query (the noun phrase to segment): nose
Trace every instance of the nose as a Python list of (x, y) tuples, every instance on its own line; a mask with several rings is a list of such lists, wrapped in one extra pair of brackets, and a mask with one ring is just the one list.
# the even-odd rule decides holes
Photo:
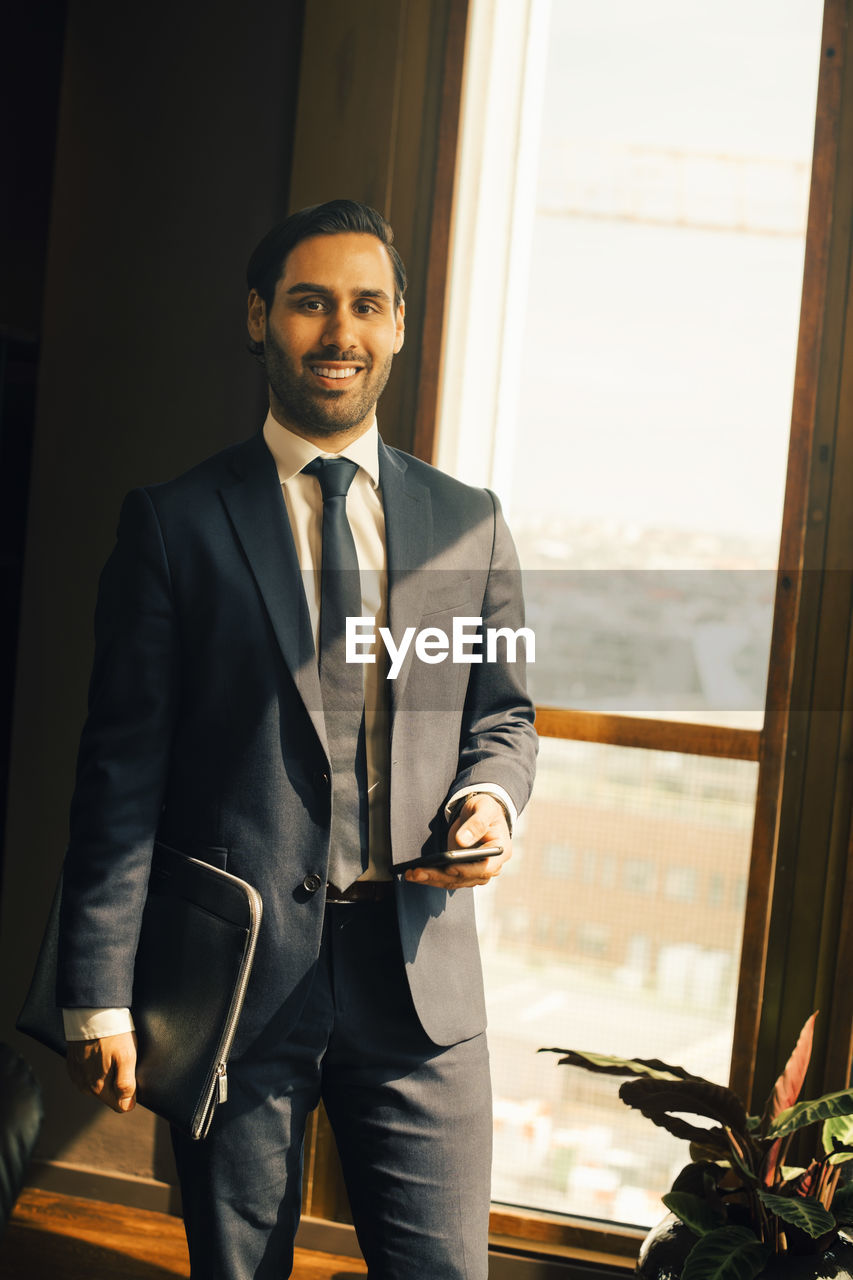
[(326, 346), (333, 347), (342, 352), (347, 350), (356, 345), (351, 312), (347, 306), (342, 306), (329, 311), (323, 333), (323, 341)]

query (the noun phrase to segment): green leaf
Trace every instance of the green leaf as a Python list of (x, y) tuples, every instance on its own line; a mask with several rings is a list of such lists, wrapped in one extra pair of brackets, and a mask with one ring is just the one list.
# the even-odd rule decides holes
[(853, 1113), (826, 1120), (822, 1129), (822, 1141), (824, 1150), (827, 1154), (831, 1154), (838, 1149), (853, 1148)]
[(588, 1052), (555, 1048), (542, 1048), (538, 1051), (562, 1054), (558, 1065), (571, 1065), (580, 1067), (597, 1073), (665, 1080), (702, 1079), (693, 1076), (681, 1067), (668, 1064), (656, 1059), (630, 1059)]
[(762, 1179), (767, 1186), (773, 1186), (776, 1182), (776, 1177), (783, 1150), (784, 1143), (782, 1139), (776, 1139), (770, 1146), (764, 1158), (762, 1169)]
[(747, 1184), (752, 1185), (757, 1184), (758, 1176), (750, 1167), (746, 1161), (743, 1150), (732, 1133), (728, 1130), (727, 1135), (729, 1142), (729, 1156), (733, 1169), (738, 1172)]
[(728, 1166), (713, 1161), (693, 1160), (680, 1171), (674, 1179), (671, 1188), (671, 1192), (686, 1192), (707, 1199), (710, 1194), (716, 1195), (716, 1185), (725, 1174)]
[(703, 1130), (703, 1139), (699, 1141), (691, 1141), (689, 1147), (689, 1154), (692, 1161), (698, 1163), (725, 1163), (730, 1162), (731, 1151), (725, 1137), (725, 1131), (721, 1128), (710, 1130)]
[(775, 1139), (817, 1122), (853, 1114), (853, 1089), (848, 1089), (813, 1100), (799, 1103), (780, 1113), (768, 1130), (766, 1136), (770, 1139)]
[(714, 1230), (701, 1238), (686, 1259), (682, 1273), (682, 1280), (751, 1280), (761, 1272), (770, 1254), (769, 1248), (760, 1242), (754, 1233), (745, 1227), (730, 1226)]
[(624, 1082), (619, 1089), (619, 1095), (626, 1104), (640, 1110), (646, 1117), (675, 1135), (722, 1154), (728, 1154), (727, 1142), (719, 1129), (706, 1129), (692, 1124), (681, 1118), (681, 1113), (701, 1115), (710, 1118), (742, 1135), (745, 1131), (747, 1120), (743, 1105), (731, 1089), (702, 1080), (692, 1078), (687, 1080), (661, 1081), (650, 1079), (637, 1079)]
[(725, 1223), (725, 1213), (720, 1207), (716, 1207), (697, 1195), (685, 1192), (672, 1191), (662, 1197), (663, 1204), (698, 1236), (702, 1237)]
[(815, 1239), (834, 1230), (836, 1226), (836, 1218), (824, 1208), (815, 1197), (781, 1196), (759, 1189), (758, 1194), (761, 1201), (770, 1212), (785, 1222), (797, 1227)]
[(832, 1201), (832, 1212), (839, 1226), (853, 1226), (853, 1183), (849, 1183), (836, 1191)]

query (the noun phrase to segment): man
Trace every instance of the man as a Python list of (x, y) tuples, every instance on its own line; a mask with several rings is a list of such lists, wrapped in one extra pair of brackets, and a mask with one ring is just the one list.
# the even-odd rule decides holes
[[(381, 443), (374, 410), (404, 336), (405, 271), (380, 214), (347, 200), (295, 213), (266, 236), (249, 261), (248, 329), (268, 376), (270, 411), (261, 433), (173, 481), (129, 494), (100, 587), (89, 717), (82, 738), (65, 874), (60, 980), (72, 1079), (120, 1112), (135, 1105), (135, 1046), (130, 1012), (135, 941), (155, 837), (250, 880), (263, 895), (264, 916), (255, 965), (229, 1068), (229, 1094), (202, 1143), (173, 1134), (193, 1271), (197, 1278), (289, 1276), (299, 1208), (302, 1139), (307, 1115), (322, 1097), (334, 1128), (360, 1242), (375, 1280), (471, 1280), (486, 1276), (491, 1118), (483, 993), (470, 888), (496, 877), (511, 854), (511, 824), (529, 796), (536, 752), (532, 708), (523, 687), (523, 662), (499, 646), (489, 662), (475, 641), (439, 659), (440, 639), (460, 617), (515, 632), (523, 622), (517, 563), (497, 500)], [(393, 876), (393, 866), (440, 850), (501, 844), (501, 856)], [(343, 614), (375, 619), (375, 629), (343, 653)], [(385, 627), (392, 662), (369, 637)]]

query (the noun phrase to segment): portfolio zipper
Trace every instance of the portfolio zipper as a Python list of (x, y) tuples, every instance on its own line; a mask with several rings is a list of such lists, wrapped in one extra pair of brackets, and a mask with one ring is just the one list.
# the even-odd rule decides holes
[(258, 930), (257, 926), (262, 912), (262, 902), (256, 890), (249, 899), (252, 920), (249, 932), (249, 944), (243, 960), (240, 982), (234, 996), (220, 1047), (220, 1059), (214, 1075), (210, 1097), (214, 1104), (223, 1103), (228, 1099), (227, 1061), (236, 1032), (248, 982), (251, 975), (252, 963), (256, 946)]

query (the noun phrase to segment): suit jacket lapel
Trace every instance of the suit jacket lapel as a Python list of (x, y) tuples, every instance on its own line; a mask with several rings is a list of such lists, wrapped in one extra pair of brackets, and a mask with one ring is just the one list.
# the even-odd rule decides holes
[[(396, 642), (400, 641), (407, 626), (418, 627), (421, 619), (433, 546), (432, 505), (428, 488), (409, 475), (404, 459), (389, 450), (380, 439), (379, 448), (379, 469), (386, 528), (386, 550), (388, 581), (388, 625)], [(414, 648), (411, 644), (397, 679), (389, 682), (391, 720), (398, 708), (412, 664)]]
[(235, 482), (221, 487), (220, 493), (261, 594), (282, 653), (323, 747), (328, 753), (318, 672), (311, 625), (293, 539), (274, 460), (259, 434), (232, 454), (230, 461)]

